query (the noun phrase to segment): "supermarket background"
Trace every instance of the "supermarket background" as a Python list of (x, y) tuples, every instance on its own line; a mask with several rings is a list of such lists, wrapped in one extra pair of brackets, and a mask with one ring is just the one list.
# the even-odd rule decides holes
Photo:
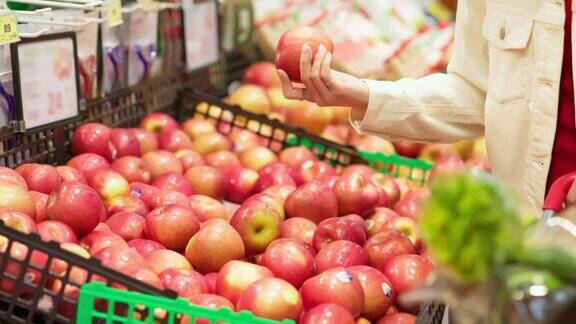
[(543, 215), (521, 215), (512, 189), (491, 177), (483, 139), (440, 145), (386, 141), (378, 137), (355, 133), (349, 124), (348, 107), (324, 107), (283, 98), (273, 63), (277, 41), (287, 29), (308, 25), (331, 36), (335, 48), (333, 68), (364, 78), (390, 80), (445, 72), (453, 47), (456, 1), (416, 0), (209, 0), (173, 2), (105, 0), (22, 0), (1, 2), (0, 21), (0, 221), (0, 314), (0, 323), (302, 323), (306, 324), (479, 323), (570, 323), (576, 315), (576, 236), (574, 211), (563, 211), (563, 200), (575, 176), (564, 177), (552, 190)]

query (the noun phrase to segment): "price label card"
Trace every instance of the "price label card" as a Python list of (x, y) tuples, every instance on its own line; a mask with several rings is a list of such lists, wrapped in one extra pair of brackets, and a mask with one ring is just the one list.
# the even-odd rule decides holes
[(123, 23), (122, 10), (121, 0), (111, 0), (108, 5), (107, 8), (108, 27), (113, 27), (119, 25)]
[(12, 44), (12, 66), (14, 78), (16, 106), (16, 119), (24, 121), (26, 129), (32, 129), (61, 122), (64, 123), (75, 118), (79, 115), (79, 84), (77, 67), (75, 33), (64, 33), (62, 34), (55, 34), (33, 39), (25, 39), (20, 43)]
[(16, 42), (20, 40), (17, 29), (17, 23), (16, 18), (14, 14), (7, 14), (0, 16), (0, 45), (8, 44)]
[(216, 63), (219, 59), (218, 19), (217, 16), (217, 6), (216, 1), (205, 1), (197, 4), (183, 4), (184, 20), (184, 29), (186, 60), (187, 70), (191, 71)]

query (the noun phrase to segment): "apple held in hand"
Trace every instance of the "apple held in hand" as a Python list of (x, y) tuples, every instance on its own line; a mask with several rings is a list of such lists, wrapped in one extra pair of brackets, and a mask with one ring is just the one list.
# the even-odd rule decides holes
[(191, 237), (199, 231), (200, 227), (200, 223), (197, 217), (190, 208), (178, 205), (166, 205), (155, 209), (146, 216), (146, 221), (145, 234), (147, 238), (157, 241), (169, 249), (179, 251), (183, 251)]
[(223, 265), (232, 260), (238, 260), (243, 258), (245, 254), (244, 244), (240, 236), (236, 231), (227, 221), (220, 219), (212, 219), (202, 224), (201, 229), (189, 240), (185, 254), (195, 269), (203, 273), (215, 272), (220, 270)]
[(300, 290), (305, 309), (309, 310), (319, 305), (326, 303), (333, 303), (343, 307), (355, 317), (360, 315), (364, 306), (364, 293), (359, 279), (351, 272), (343, 268), (335, 268), (323, 272), (316, 276), (305, 281)]
[(257, 265), (242, 261), (238, 261), (234, 260), (227, 263), (220, 269), (216, 284), (216, 293), (226, 298), (235, 304), (239, 301), (238, 300), (244, 291), (253, 283), (265, 278), (273, 278), (272, 272), (268, 269), (262, 266)]
[(266, 267), (271, 270), (275, 277), (288, 281), (288, 282), (299, 289), (303, 282), (315, 274), (315, 265), (314, 252), (309, 245), (296, 239), (285, 239), (277, 239), (271, 243), (263, 254), (259, 264)]
[(285, 319), (298, 320), (303, 309), (301, 297), (297, 289), (289, 283), (281, 279), (275, 278), (265, 278), (251, 284), (241, 295), (236, 306), (238, 310), (247, 310), (251, 312), (256, 316), (279, 321)]
[(322, 248), (316, 255), (315, 261), (318, 273), (331, 269), (341, 267), (345, 268), (358, 265), (367, 265), (369, 261), (367, 252), (359, 245), (349, 241), (341, 240), (330, 243)]
[(324, 46), (328, 52), (333, 53), (334, 49), (334, 46), (329, 36), (317, 29), (309, 27), (295, 27), (285, 32), (281, 37), (277, 45), (276, 52), (275, 64), (277, 68), (285, 71), (293, 82), (301, 82), (300, 73), (300, 59), (302, 47), (305, 44), (311, 47), (311, 57), (314, 57), (320, 45)]

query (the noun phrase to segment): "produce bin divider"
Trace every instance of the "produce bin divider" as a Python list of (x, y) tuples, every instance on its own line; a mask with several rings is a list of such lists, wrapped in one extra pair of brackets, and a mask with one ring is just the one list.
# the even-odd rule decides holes
[[(80, 293), (77, 322), (82, 323), (94, 323), (95, 320), (100, 320), (96, 323), (108, 324), (119, 323), (134, 323), (135, 311), (139, 309), (145, 309), (147, 314), (154, 314), (165, 323), (179, 323), (184, 316), (189, 316), (189, 322), (193, 323), (198, 319), (210, 320), (212, 324), (224, 321), (231, 324), (296, 324), (291, 320), (277, 321), (256, 317), (250, 312), (246, 311), (234, 312), (226, 308), (214, 309), (206, 308), (190, 304), (187, 300), (180, 298), (172, 299), (135, 292), (120, 290), (106, 286), (98, 282), (83, 285)], [(123, 309), (128, 308), (127, 313), (109, 312), (119, 304), (123, 305)], [(97, 309), (97, 304), (107, 304), (106, 310)], [(142, 323), (154, 323), (149, 319), (141, 318)]]

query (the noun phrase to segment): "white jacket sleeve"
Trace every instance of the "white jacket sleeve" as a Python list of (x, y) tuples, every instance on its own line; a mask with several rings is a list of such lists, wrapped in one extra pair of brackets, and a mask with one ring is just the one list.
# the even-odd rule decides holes
[(351, 109), (351, 122), (355, 129), (361, 133), (378, 135), (389, 140), (401, 138), (428, 143), (451, 142), (481, 136), (484, 131), (484, 106), (486, 95), (488, 72), (488, 58), (486, 41), (482, 36), (482, 27), (486, 10), (485, 0), (459, 0), (456, 23), (454, 53), (446, 74), (435, 74), (419, 79), (404, 79), (394, 82), (365, 80), (369, 87), (369, 102), (367, 110)]

